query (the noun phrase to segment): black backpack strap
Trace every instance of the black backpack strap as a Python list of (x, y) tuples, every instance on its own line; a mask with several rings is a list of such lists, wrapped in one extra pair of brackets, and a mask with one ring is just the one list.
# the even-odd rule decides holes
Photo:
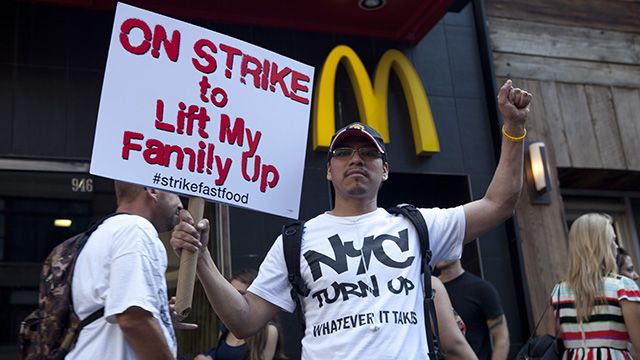
[(283, 225), (282, 235), (284, 256), (288, 274), (288, 280), (291, 286), (291, 290), (290, 294), (296, 305), (296, 311), (300, 328), (299, 339), (300, 341), (304, 335), (305, 327), (305, 323), (301, 307), (300, 296), (307, 297), (310, 291), (303, 279), (300, 272), (300, 264), (301, 244), (304, 227), (304, 221), (296, 221), (284, 226)]
[(430, 249), (428, 228), (423, 216), (415, 206), (408, 204), (401, 204), (386, 210), (393, 215), (400, 214), (409, 219), (416, 229), (420, 240), (423, 263), (423, 267), (428, 267), (431, 260), (432, 254)]
[[(428, 228), (423, 216), (415, 206), (408, 204), (400, 204), (387, 210), (388, 212), (395, 215), (400, 214), (409, 219), (416, 229), (420, 242), (422, 257), (422, 267), (425, 299), (424, 297), (424, 311), (427, 339), (430, 348), (429, 359), (437, 359), (441, 358), (442, 352), (440, 348), (438, 324), (434, 300), (435, 293), (432, 287), (430, 262), (432, 257), (432, 253), (430, 249)], [(432, 321), (434, 329), (432, 330), (430, 324)]]
[(78, 333), (86, 326), (98, 319), (104, 316), (104, 308), (100, 308), (81, 321), (77, 329)]

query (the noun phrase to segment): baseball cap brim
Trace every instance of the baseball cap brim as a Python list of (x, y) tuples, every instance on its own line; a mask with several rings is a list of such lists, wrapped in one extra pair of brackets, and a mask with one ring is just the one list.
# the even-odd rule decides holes
[(383, 155), (385, 152), (376, 139), (369, 133), (363, 130), (352, 128), (343, 129), (335, 135), (329, 147), (329, 152), (333, 151), (341, 142), (348, 138), (356, 137), (361, 138), (366, 140), (376, 147)]

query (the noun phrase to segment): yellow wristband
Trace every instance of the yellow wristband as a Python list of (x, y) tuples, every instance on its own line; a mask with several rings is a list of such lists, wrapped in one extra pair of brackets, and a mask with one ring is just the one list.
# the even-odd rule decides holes
[(526, 128), (524, 128), (524, 132), (521, 136), (515, 137), (508, 134), (505, 129), (504, 124), (502, 128), (502, 133), (504, 137), (508, 140), (512, 142), (522, 142), (525, 138), (527, 134), (527, 132)]

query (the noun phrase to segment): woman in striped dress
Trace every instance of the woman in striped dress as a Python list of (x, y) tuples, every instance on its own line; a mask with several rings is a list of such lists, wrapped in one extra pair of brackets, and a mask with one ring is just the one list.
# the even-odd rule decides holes
[[(552, 292), (550, 305), (553, 311), (559, 308), (559, 330), (565, 349), (562, 359), (633, 359), (627, 349), (631, 342), (637, 354), (640, 349), (640, 290), (632, 280), (616, 274), (615, 250), (617, 246), (615, 242), (615, 234), (610, 217), (602, 214), (590, 213), (580, 217), (572, 224), (569, 234), (569, 269), (568, 280), (557, 283)], [(553, 335), (556, 331), (555, 316), (551, 316), (549, 329)]]

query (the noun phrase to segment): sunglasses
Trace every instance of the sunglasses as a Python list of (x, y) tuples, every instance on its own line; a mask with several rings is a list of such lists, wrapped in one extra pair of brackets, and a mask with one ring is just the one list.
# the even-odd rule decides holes
[(361, 147), (356, 149), (348, 147), (344, 147), (335, 149), (331, 153), (332, 157), (340, 159), (350, 159), (357, 150), (361, 159), (368, 160), (372, 160), (382, 158), (383, 154), (376, 148), (372, 147)]

